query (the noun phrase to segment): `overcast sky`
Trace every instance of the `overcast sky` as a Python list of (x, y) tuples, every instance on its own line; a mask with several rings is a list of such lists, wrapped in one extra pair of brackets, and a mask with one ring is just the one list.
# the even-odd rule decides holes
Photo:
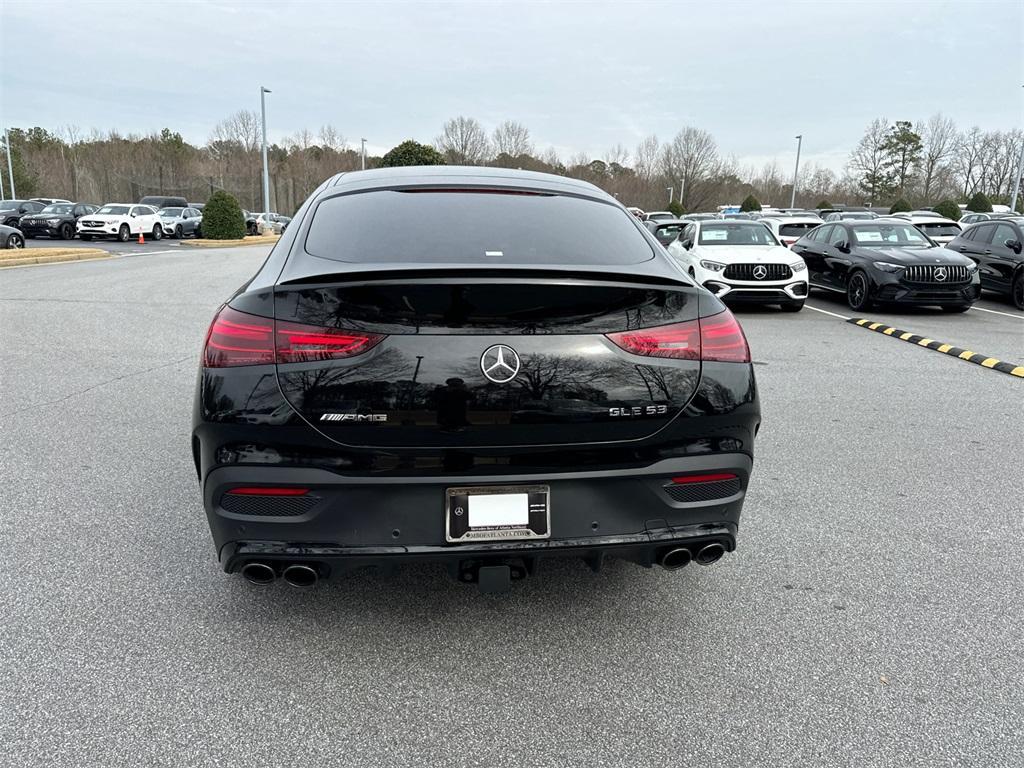
[(331, 123), (355, 146), (364, 136), (376, 154), (407, 138), (432, 142), (446, 119), (460, 114), (477, 118), (489, 130), (508, 117), (525, 123), (538, 147), (599, 157), (618, 142), (631, 149), (652, 132), (665, 141), (687, 124), (711, 131), (723, 153), (756, 165), (773, 158), (791, 165), (798, 132), (804, 135), (804, 157), (838, 169), (872, 118), (921, 120), (940, 110), (961, 125), (995, 129), (1020, 127), (1024, 110), (1024, 1), (977, 2), (852, 2), (578, 3), (428, 3), (148, 2), (0, 0), (0, 121), (9, 126), (58, 128), (64, 125), (142, 133), (169, 127), (202, 144), (217, 121), (240, 109), (259, 109), (259, 85), (267, 85), (269, 136), (275, 142), (300, 129)]

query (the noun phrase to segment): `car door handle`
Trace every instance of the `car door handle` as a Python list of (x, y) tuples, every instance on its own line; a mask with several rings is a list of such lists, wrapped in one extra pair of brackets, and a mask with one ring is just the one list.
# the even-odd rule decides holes
[(985, 250), (984, 253), (984, 255), (991, 255), (993, 251), (989, 250)]
[(965, 252), (967, 249), (967, 247), (965, 246), (959, 246), (958, 249), (961, 252)]

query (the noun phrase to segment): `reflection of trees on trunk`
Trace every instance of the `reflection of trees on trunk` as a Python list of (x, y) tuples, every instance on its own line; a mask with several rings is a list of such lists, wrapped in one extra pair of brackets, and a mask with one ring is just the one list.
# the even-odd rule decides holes
[(521, 369), (515, 380), (516, 384), (522, 388), (529, 399), (540, 400), (553, 389), (563, 390), (572, 388), (579, 389), (599, 385), (603, 374), (601, 370), (580, 356), (570, 356), (539, 354), (523, 356)]
[(323, 408), (330, 407), (339, 400), (349, 399), (346, 395), (346, 390), (358, 388), (366, 395), (371, 397), (383, 394), (391, 389), (390, 384), (402, 373), (407, 371), (407, 377), (411, 380), (414, 365), (409, 357), (393, 348), (376, 353), (372, 359), (360, 364), (346, 366), (340, 363), (330, 367), (284, 372), (278, 374), (284, 392), (296, 407), (308, 407)]

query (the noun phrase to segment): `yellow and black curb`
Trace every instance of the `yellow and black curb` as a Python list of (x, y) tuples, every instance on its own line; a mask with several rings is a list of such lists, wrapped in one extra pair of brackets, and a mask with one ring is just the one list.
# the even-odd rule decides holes
[(877, 322), (861, 318), (849, 318), (847, 322), (909, 343), (948, 355), (988, 368), (1024, 379), (1024, 366), (1002, 361), (985, 355), (905, 331)]

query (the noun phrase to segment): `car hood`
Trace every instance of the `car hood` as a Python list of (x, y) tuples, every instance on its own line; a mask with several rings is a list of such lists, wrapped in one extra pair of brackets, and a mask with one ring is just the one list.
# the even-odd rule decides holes
[(693, 251), (696, 257), (727, 264), (738, 263), (784, 263), (789, 264), (797, 262), (800, 258), (788, 248), (781, 246), (749, 246), (696, 246)]
[(858, 248), (859, 253), (869, 259), (877, 261), (886, 261), (903, 265), (926, 265), (940, 263), (965, 266), (973, 264), (972, 260), (965, 256), (949, 249), (941, 247), (919, 249), (915, 248), (902, 248), (893, 247), (889, 248)]
[(109, 222), (118, 221), (129, 217), (128, 214), (102, 214), (94, 213), (82, 217), (83, 220)]

